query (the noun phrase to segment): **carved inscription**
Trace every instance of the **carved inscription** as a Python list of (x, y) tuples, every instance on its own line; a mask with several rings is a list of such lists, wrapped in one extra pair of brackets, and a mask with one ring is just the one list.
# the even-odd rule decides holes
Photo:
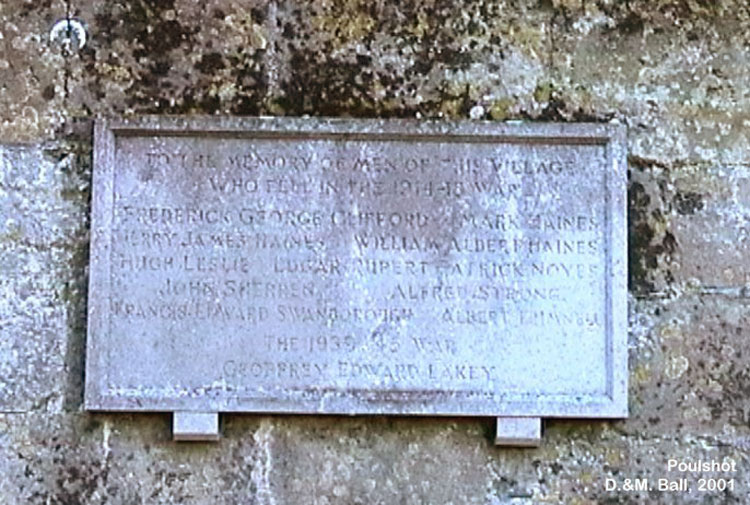
[[(322, 134), (297, 138), (235, 137), (129, 136), (119, 139), (114, 161), (108, 279), (111, 289), (103, 305), (109, 316), (108, 358), (139, 356), (126, 367), (107, 370), (107, 394), (118, 396), (214, 396), (227, 410), (248, 400), (293, 397), (306, 402), (347, 394), (398, 401), (437, 391), (459, 398), (498, 401), (522, 399), (539, 390), (548, 395), (608, 394), (607, 288), (608, 262), (607, 152), (602, 144), (582, 144), (573, 149), (559, 143), (468, 142), (437, 137), (421, 140), (334, 138)], [(581, 377), (579, 366), (591, 372)]]

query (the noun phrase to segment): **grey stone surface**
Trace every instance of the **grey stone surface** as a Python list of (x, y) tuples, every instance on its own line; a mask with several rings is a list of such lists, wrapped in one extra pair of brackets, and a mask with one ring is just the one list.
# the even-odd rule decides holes
[[(750, 108), (750, 5), (744, 0), (603, 0), (366, 2), (361, 0), (333, 0), (324, 2), (207, 0), (124, 0), (116, 2), (7, 0), (0, 3), (0, 143), (17, 155), (16, 170), (31, 174), (50, 161), (49, 178), (27, 177), (25, 189), (2, 188), (0, 226), (10, 217), (26, 228), (41, 225), (34, 238), (55, 237), (55, 242), (30, 249), (22, 236), (2, 230), (2, 350), (19, 349), (24, 362), (3, 367), (1, 405), (26, 412), (0, 414), (0, 503), (13, 505), (254, 504), (541, 504), (743, 504), (749, 501), (750, 422), (747, 334), (748, 302), (742, 278), (750, 259), (742, 241)], [(471, 418), (223, 415), (221, 440), (216, 445), (172, 443), (169, 414), (93, 414), (82, 411), (85, 331), (91, 138), (80, 126), (101, 116), (144, 113), (426, 118), (511, 120), (608, 122), (613, 118), (628, 126), (628, 199), (630, 416), (627, 421), (547, 420), (539, 449), (497, 449), (494, 420)], [(606, 490), (606, 480), (679, 478), (666, 470), (669, 458), (736, 460), (736, 472), (710, 477), (735, 477), (740, 485), (732, 491), (679, 493)], [(47, 39), (53, 24), (68, 14), (82, 20), (88, 34), (86, 47), (66, 55)], [(35, 282), (33, 290), (5, 289), (13, 275), (13, 285)], [(54, 307), (57, 315), (43, 320), (40, 307)], [(27, 199), (23, 212), (8, 204)], [(25, 275), (34, 261), (41, 272)]]
[(624, 129), (615, 125), (504, 125), (476, 122), (197, 119), (186, 120), (152, 117), (97, 124), (95, 143), (86, 407), (93, 410), (140, 410), (620, 417), (627, 415)]
[(0, 152), (0, 301), (0, 411), (17, 412), (39, 409), (57, 413), (65, 403), (69, 384), (59, 378), (65, 375), (70, 330), (81, 326), (81, 321), (72, 321), (82, 315), (74, 300), (78, 281), (73, 278), (78, 269), (72, 266), (81, 252), (68, 244), (74, 240), (86, 240), (86, 209), (79, 206), (76, 200), (89, 183), (80, 176), (74, 154), (66, 154), (51, 146), (44, 147), (2, 146)]
[(172, 431), (174, 440), (183, 441), (214, 441), (218, 440), (220, 436), (219, 429), (219, 417), (218, 413), (212, 412), (187, 412), (181, 411), (173, 413), (173, 426)]
[(497, 419), (495, 439), (495, 444), (502, 446), (533, 447), (538, 447), (541, 442), (541, 419), (530, 417), (501, 417)]

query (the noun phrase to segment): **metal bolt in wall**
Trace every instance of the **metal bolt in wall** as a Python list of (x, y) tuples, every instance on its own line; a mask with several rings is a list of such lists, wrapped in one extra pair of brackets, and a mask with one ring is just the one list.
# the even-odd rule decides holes
[(64, 18), (57, 21), (53, 26), (50, 32), (50, 42), (61, 47), (65, 54), (70, 54), (80, 50), (85, 46), (87, 39), (86, 30), (82, 21), (74, 18)]

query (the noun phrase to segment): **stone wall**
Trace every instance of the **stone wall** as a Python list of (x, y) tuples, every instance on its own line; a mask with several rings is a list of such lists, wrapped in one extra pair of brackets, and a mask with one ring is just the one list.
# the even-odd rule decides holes
[[(744, 0), (637, 0), (361, 1), (124, 0), (109, 2), (5, 0), (0, 9), (0, 504), (314, 504), (749, 503), (750, 497), (750, 214), (750, 5)], [(222, 440), (216, 444), (177, 444), (171, 441), (169, 415), (91, 415), (82, 411), (92, 118), (143, 113), (438, 118), (625, 123), (629, 130), (630, 420), (617, 422), (548, 420), (539, 449), (499, 449), (492, 445), (493, 421), (485, 419), (224, 415)], [(704, 475), (736, 479), (734, 491), (700, 493), (692, 474), (693, 493), (608, 491), (605, 480), (683, 478), (666, 468), (669, 459), (735, 461), (736, 471)], [(53, 24), (66, 15), (83, 22), (86, 44), (49, 36)]]

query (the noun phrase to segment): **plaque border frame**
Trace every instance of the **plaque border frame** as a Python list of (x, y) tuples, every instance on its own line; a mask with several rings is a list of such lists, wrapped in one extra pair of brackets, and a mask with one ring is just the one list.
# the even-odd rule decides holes
[[(608, 123), (552, 123), (369, 119), (259, 117), (142, 116), (130, 118), (96, 120), (94, 130), (89, 284), (84, 403), (85, 410), (140, 412), (235, 412), (239, 413), (457, 416), (626, 418), (628, 414), (627, 291), (627, 184), (626, 129), (624, 125)], [(339, 138), (343, 140), (394, 140), (521, 143), (532, 144), (596, 145), (604, 147), (606, 162), (605, 181), (606, 235), (606, 281), (607, 395), (595, 397), (584, 395), (528, 395), (529, 400), (482, 400), (482, 408), (462, 409), (462, 392), (440, 391), (428, 392), (391, 390), (384, 392), (353, 390), (322, 391), (316, 398), (306, 398), (303, 391), (289, 396), (289, 388), (278, 388), (287, 395), (282, 399), (274, 398), (274, 391), (263, 397), (231, 399), (206, 391), (201, 395), (164, 398), (147, 390), (107, 392), (104, 383), (109, 356), (99, 348), (99, 338), (105, 338), (110, 321), (106, 294), (113, 292), (110, 279), (114, 201), (114, 171), (118, 137), (147, 136), (191, 137), (196, 136), (226, 138)]]

